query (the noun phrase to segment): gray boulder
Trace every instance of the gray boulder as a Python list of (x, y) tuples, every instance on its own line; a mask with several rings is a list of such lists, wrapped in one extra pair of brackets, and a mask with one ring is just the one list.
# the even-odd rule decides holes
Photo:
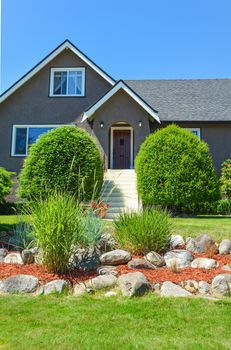
[(228, 295), (230, 290), (229, 285), (225, 277), (221, 275), (217, 275), (213, 280), (211, 286), (211, 291), (212, 295), (216, 297), (220, 297)]
[(90, 289), (86, 287), (85, 283), (81, 282), (81, 283), (76, 284), (73, 289), (73, 295), (76, 296), (82, 296), (86, 294), (90, 291)]
[(103, 253), (114, 250), (116, 247), (116, 241), (114, 237), (113, 237), (111, 233), (103, 233), (101, 237), (97, 245), (97, 246), (101, 253)]
[(204, 295), (209, 293), (210, 291), (210, 286), (207, 282), (203, 281), (200, 281), (198, 284), (198, 289), (199, 293)]
[(227, 271), (231, 271), (231, 266), (229, 265), (224, 265), (222, 269)]
[(5, 258), (8, 252), (7, 249), (3, 248), (0, 248), (0, 262), (4, 262), (4, 258)]
[(7, 254), (5, 258), (4, 259), (4, 263), (13, 264), (23, 264), (23, 261), (21, 256), (20, 253), (16, 252), (12, 253)]
[(195, 238), (188, 238), (187, 242), (186, 243), (186, 250), (188, 250), (197, 253), (203, 253), (208, 249), (212, 247), (215, 247), (215, 243), (212, 239), (208, 234), (203, 234), (198, 237), (194, 239)]
[(32, 251), (27, 249), (26, 249), (22, 251), (21, 254), (22, 260), (24, 264), (30, 264), (34, 262), (34, 255)]
[(91, 286), (94, 290), (98, 290), (106, 288), (110, 288), (115, 286), (117, 282), (117, 278), (113, 275), (101, 275), (94, 278), (89, 281), (88, 280), (87, 286)]
[(128, 252), (123, 250), (117, 249), (103, 254), (103, 255), (100, 256), (100, 260), (101, 264), (106, 265), (116, 265), (125, 264), (129, 262), (132, 258), (131, 254)]
[(181, 284), (184, 289), (191, 293), (196, 293), (198, 290), (198, 282), (194, 280), (185, 280), (187, 281), (183, 281)]
[(21, 294), (35, 292), (39, 285), (39, 281), (36, 277), (28, 275), (22, 275), (16, 275), (9, 277), (2, 281), (2, 283), (0, 286), (0, 292), (5, 293), (23, 293)]
[(192, 296), (192, 292), (191, 294), (189, 291), (187, 291), (178, 285), (173, 283), (169, 281), (167, 281), (162, 284), (160, 292), (160, 295), (166, 297), (187, 297)]
[(57, 280), (54, 280), (50, 282), (47, 283), (44, 287), (44, 295), (50, 294), (53, 293), (61, 293), (68, 289), (69, 285), (70, 285), (68, 281), (61, 279)]
[(223, 273), (225, 274), (220, 274), (216, 276), (217, 278), (217, 276), (224, 277), (229, 285), (231, 285), (231, 274), (229, 273)]
[(225, 239), (223, 240), (222, 241), (219, 246), (219, 254), (230, 254), (231, 252), (231, 240)]
[(100, 265), (100, 252), (98, 249), (92, 248), (89, 248), (85, 249), (77, 249), (74, 255), (71, 259), (71, 263), (72, 267), (85, 271), (96, 270)]
[(122, 275), (118, 278), (118, 283), (121, 290), (123, 296), (125, 296), (129, 297), (142, 295), (144, 294), (151, 289), (151, 286), (142, 272), (135, 272), (133, 273), (129, 273)]
[(201, 268), (206, 269), (215, 268), (219, 265), (217, 261), (213, 259), (203, 258), (195, 258), (191, 264), (191, 267), (194, 268)]
[(182, 236), (180, 235), (172, 235), (170, 239), (170, 245), (171, 249), (175, 249), (176, 247), (181, 246), (185, 244), (185, 242)]
[(100, 275), (109, 275), (111, 274), (115, 276), (118, 276), (118, 272), (116, 271), (115, 266), (110, 266), (104, 265), (97, 268), (97, 273)]
[(153, 264), (146, 260), (141, 258), (136, 258), (132, 259), (132, 260), (128, 262), (128, 266), (129, 268), (138, 269), (156, 269), (156, 268)]
[(164, 256), (165, 261), (168, 268), (171, 268), (172, 264), (175, 262), (178, 268), (182, 268), (186, 267), (190, 265), (191, 261), (193, 261), (193, 255), (189, 252), (187, 250), (183, 250), (179, 249), (180, 250), (174, 250), (167, 252)]
[(151, 263), (152, 264), (158, 267), (161, 267), (165, 265), (165, 261), (164, 257), (157, 253), (153, 251), (150, 251), (145, 257), (145, 259)]

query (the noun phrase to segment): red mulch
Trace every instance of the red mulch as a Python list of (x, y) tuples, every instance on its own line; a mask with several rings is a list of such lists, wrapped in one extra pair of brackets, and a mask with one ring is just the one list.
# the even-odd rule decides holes
[[(180, 273), (174, 273), (170, 271), (165, 267), (154, 270), (140, 269), (132, 269), (125, 265), (121, 265), (115, 268), (120, 274), (139, 271), (143, 272), (149, 281), (153, 283), (158, 283), (163, 282), (168, 280), (173, 282), (178, 283), (185, 280), (191, 280), (211, 282), (214, 277), (219, 274), (230, 273), (229, 271), (222, 270), (222, 266), (227, 264), (231, 264), (231, 254), (227, 255), (222, 255), (216, 254), (213, 258), (219, 262), (219, 267), (212, 269), (203, 269), (193, 268), (189, 267), (181, 270)], [(72, 283), (77, 283), (94, 277), (98, 275), (95, 271), (85, 272), (77, 270), (72, 271), (66, 274), (59, 275), (48, 272), (44, 266), (34, 264), (26, 265), (9, 264), (1, 263), (0, 266), (0, 279), (3, 279), (13, 275), (20, 274), (26, 274), (36, 276), (41, 282), (46, 283), (53, 280), (61, 278), (68, 280)], [(193, 254), (195, 258), (198, 257), (206, 257), (206, 254)]]

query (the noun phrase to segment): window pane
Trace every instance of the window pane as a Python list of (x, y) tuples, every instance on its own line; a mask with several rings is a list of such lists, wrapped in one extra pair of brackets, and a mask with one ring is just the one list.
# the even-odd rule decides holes
[(67, 92), (67, 72), (63, 71), (56, 71), (58, 72), (54, 72), (54, 83), (53, 94), (58, 95), (65, 95)]
[(13, 152), (17, 155), (26, 155), (26, 146), (27, 132), (27, 128), (16, 128), (15, 148), (15, 152)]
[(28, 143), (28, 147), (32, 144), (36, 142), (37, 138), (42, 134), (46, 133), (49, 130), (53, 129), (53, 127), (46, 127), (48, 128), (42, 127), (38, 127), (36, 128), (29, 128)]
[(82, 91), (82, 72), (80, 71), (71, 71), (69, 72), (68, 81), (68, 94), (71, 95), (81, 95)]

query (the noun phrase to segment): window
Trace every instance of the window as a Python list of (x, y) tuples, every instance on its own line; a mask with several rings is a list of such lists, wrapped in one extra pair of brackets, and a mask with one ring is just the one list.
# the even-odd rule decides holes
[(50, 89), (50, 96), (56, 97), (61, 96), (84, 96), (85, 94), (85, 68), (52, 68), (51, 70)]
[(52, 129), (59, 126), (59, 125), (52, 126), (48, 125), (44, 125), (36, 126), (33, 125), (29, 126), (21, 125), (23, 126), (15, 126), (14, 124), (13, 128), (12, 141), (12, 146), (11, 155), (14, 156), (25, 156), (28, 154), (28, 150), (31, 144), (35, 143), (35, 142), (39, 136)]
[(193, 133), (193, 134), (197, 136), (199, 140), (201, 140), (200, 129), (201, 128), (186, 128)]

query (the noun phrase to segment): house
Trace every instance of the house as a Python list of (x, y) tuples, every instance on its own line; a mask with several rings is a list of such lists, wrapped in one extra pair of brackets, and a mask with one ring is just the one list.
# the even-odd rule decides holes
[(12, 171), (19, 172), (24, 158), (27, 154), (30, 144), (36, 141), (37, 137), (48, 130), (63, 125), (76, 125), (85, 129), (97, 138), (99, 146), (104, 157), (105, 168), (118, 169), (130, 169), (134, 167), (134, 160), (141, 144), (150, 133), (171, 123), (175, 123), (192, 131), (199, 138), (206, 141), (209, 145), (215, 167), (219, 173), (222, 162), (231, 156), (231, 79), (173, 80), (122, 80), (116, 81), (69, 41), (65, 41), (5, 92), (0, 96), (0, 165)]

